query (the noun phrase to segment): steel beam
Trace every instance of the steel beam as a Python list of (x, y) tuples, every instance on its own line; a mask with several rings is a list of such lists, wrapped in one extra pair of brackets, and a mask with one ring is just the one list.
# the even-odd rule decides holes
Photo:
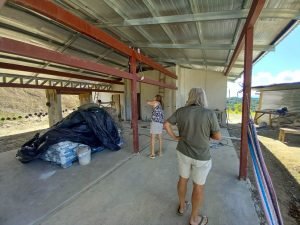
[[(154, 25), (166, 24), (195, 22), (204, 21), (225, 20), (240, 19), (246, 19), (249, 11), (250, 10), (244, 9), (241, 10), (233, 10), (213, 12), (209, 12), (188, 14), (181, 15), (163, 16), (159, 16), (146, 18), (132, 19), (127, 19), (121, 22), (117, 23), (109, 23), (111, 22), (103, 23), (94, 23), (104, 28), (111, 27), (137, 26)], [(299, 10), (283, 9), (264, 9), (261, 15), (262, 18), (272, 18), (293, 19), (297, 19), (299, 16)]]
[(132, 77), (129, 73), (112, 68), (102, 64), (93, 62), (86, 60), (84, 60), (74, 56), (67, 55), (33, 45), (28, 44), (10, 39), (0, 37), (0, 51), (4, 52), (23, 56), (52, 62), (69, 66), (106, 74), (127, 79), (132, 79)]
[[(235, 48), (236, 47), (232, 44), (185, 44), (169, 44), (163, 43), (165, 44), (159, 43), (142, 43), (136, 42), (135, 45), (141, 48), (157, 48), (176, 49), (194, 49), (213, 50), (234, 50)], [(253, 47), (254, 50), (259, 51), (273, 51), (275, 50), (275, 46), (269, 45), (257, 45)]]
[(177, 90), (177, 88), (175, 84), (166, 84), (158, 81), (152, 80), (146, 77), (142, 76), (140, 78), (139, 76), (137, 81), (142, 82), (140, 83), (145, 83), (158, 86), (171, 89)]
[(246, 34), (248, 28), (254, 26), (254, 25), (260, 14), (264, 6), (265, 2), (265, 0), (253, 0), (250, 10), (245, 23), (241, 34), (237, 43), (237, 45), (234, 51), (229, 64), (225, 72), (225, 76), (227, 76), (236, 60), (240, 53), (243, 48), (245, 34)]
[(0, 0), (0, 9), (4, 6), (7, 0)]
[(75, 74), (64, 72), (52, 70), (41, 68), (32, 67), (26, 66), (0, 62), (0, 69), (8, 69), (22, 71), (37, 73), (52, 75), (61, 77), (65, 77), (79, 79), (94, 81), (101, 82), (116, 84), (123, 85), (125, 84), (122, 82), (110, 80), (103, 79), (94, 77), (90, 77), (83, 75)]
[[(132, 75), (126, 72), (122, 71), (97, 63), (85, 60), (79, 58), (56, 52), (46, 49), (32, 45), (17, 41), (5, 38), (0, 37), (0, 51), (23, 56), (49, 61), (66, 65), (83, 69), (101, 73), (109, 74), (115, 76), (121, 77), (127, 79), (132, 79)], [(83, 75), (79, 75), (63, 72), (45, 69), (41, 68), (37, 68), (25, 66), (6, 63), (0, 63), (0, 67), (8, 69), (18, 70), (30, 72), (37, 72), (49, 74), (51, 75), (62, 76), (79, 79), (83, 79), (86, 77)], [(173, 89), (177, 88), (172, 85), (167, 84), (155, 81), (156, 80), (146, 79), (147, 82), (151, 84), (165, 87), (169, 87)], [(95, 81), (111, 83), (119, 84), (123, 84), (123, 82), (114, 81), (112, 82), (108, 82), (107, 80), (99, 78), (92, 78), (87, 76), (85, 80), (91, 80)]]
[(112, 91), (112, 87), (110, 84), (96, 83), (81, 82), (75, 81), (57, 79), (53, 79), (40, 77), (35, 77), (22, 75), (4, 74), (0, 74), (0, 78), (2, 81), (0, 80), (0, 84), (4, 86), (8, 86), (11, 84), (15, 85), (16, 84), (24, 85), (24, 87), (27, 85), (34, 85), (32, 84), (42, 87), (40, 88), (45, 87), (45, 89), (48, 89), (48, 87), (53, 87), (53, 89), (57, 88), (58, 87), (62, 88), (79, 87), (77, 86), (87, 88), (92, 91), (101, 91), (103, 90), (108, 91)]
[(56, 21), (77, 31), (87, 36), (103, 43), (128, 56), (137, 55), (141, 55), (137, 59), (142, 62), (163, 73), (173, 78), (177, 79), (176, 75), (146, 56), (138, 53), (133, 49), (130, 48), (126, 45), (115, 38), (107, 34), (99, 28), (74, 15), (50, 1), (44, 0), (38, 0), (40, 1), (32, 0), (11, 0), (19, 5), (23, 6), (43, 15)]
[(133, 132), (133, 149), (135, 153), (138, 153), (139, 151), (139, 145), (138, 126), (138, 113), (137, 94), (137, 83), (136, 64), (136, 60), (134, 56), (133, 56), (131, 57), (130, 58), (130, 71), (133, 76), (133, 78), (131, 81), (131, 114), (132, 112), (131, 120), (131, 124)]
[(240, 158), (240, 163), (239, 178), (245, 180), (247, 177), (248, 151), (249, 153), (248, 144), (247, 134), (248, 132), (248, 127), (250, 110), (251, 100), (251, 82), (252, 72), (253, 50), (253, 34), (254, 30), (253, 26), (251, 26), (246, 30), (245, 37), (245, 45), (244, 68), (244, 78), (243, 91), (242, 114), (242, 120), (241, 135)]
[(66, 93), (71, 92), (71, 93), (75, 92), (79, 93), (86, 92), (91, 92), (89, 91), (97, 92), (114, 93), (125, 93), (122, 91), (104, 90), (92, 90), (88, 88), (81, 88), (63, 87), (43, 86), (39, 85), (24, 84), (8, 83), (7, 83), (0, 83), (0, 87), (7, 87), (20, 88), (24, 88), (41, 89), (51, 89), (62, 90)]

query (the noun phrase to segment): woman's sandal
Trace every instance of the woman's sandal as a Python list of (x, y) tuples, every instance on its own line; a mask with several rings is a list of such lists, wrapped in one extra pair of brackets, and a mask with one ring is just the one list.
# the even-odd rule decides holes
[(155, 159), (155, 155), (150, 155), (149, 158), (151, 159)]
[(177, 211), (177, 215), (181, 216), (185, 215), (184, 214), (188, 209), (190, 205), (190, 202), (186, 201), (185, 202), (185, 207), (183, 212), (180, 211), (180, 204), (178, 207)]
[[(197, 224), (200, 225), (204, 225), (208, 224), (208, 217), (206, 216), (200, 216), (201, 219), (199, 223)], [(191, 224), (190, 223), (190, 225), (191, 225)]]

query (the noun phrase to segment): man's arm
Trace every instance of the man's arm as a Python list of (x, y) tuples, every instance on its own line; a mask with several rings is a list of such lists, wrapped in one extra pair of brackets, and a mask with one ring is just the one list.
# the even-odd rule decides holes
[(167, 120), (164, 124), (164, 127), (167, 132), (174, 140), (178, 141), (180, 140), (180, 136), (176, 136), (172, 128), (172, 126)]

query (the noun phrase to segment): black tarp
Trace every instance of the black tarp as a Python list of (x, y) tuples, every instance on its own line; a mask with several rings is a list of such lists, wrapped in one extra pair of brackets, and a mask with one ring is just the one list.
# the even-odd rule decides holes
[(18, 151), (16, 156), (21, 162), (26, 163), (38, 158), (42, 154), (52, 145), (64, 141), (70, 141), (87, 145), (93, 148), (102, 147), (112, 150), (120, 150), (120, 135), (114, 121), (107, 111), (97, 106), (93, 105), (92, 106), (78, 109), (56, 124), (51, 127), (46, 133), (40, 136), (38, 133), (29, 141), (22, 145), (21, 149)]

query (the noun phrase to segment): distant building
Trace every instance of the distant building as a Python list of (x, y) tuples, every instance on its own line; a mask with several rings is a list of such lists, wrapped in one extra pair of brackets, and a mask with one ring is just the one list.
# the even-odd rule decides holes
[[(256, 86), (251, 89), (260, 93), (260, 97), (259, 102), (256, 113), (255, 119), (258, 124), (262, 122), (266, 122), (270, 125), (278, 125), (276, 126), (282, 125), (279, 123), (293, 124), (296, 120), (300, 119), (300, 82), (294, 83), (288, 83), (276, 84), (265, 86)], [(280, 110), (286, 107), (288, 112), (280, 114)], [(277, 117), (285, 118), (279, 121)]]

